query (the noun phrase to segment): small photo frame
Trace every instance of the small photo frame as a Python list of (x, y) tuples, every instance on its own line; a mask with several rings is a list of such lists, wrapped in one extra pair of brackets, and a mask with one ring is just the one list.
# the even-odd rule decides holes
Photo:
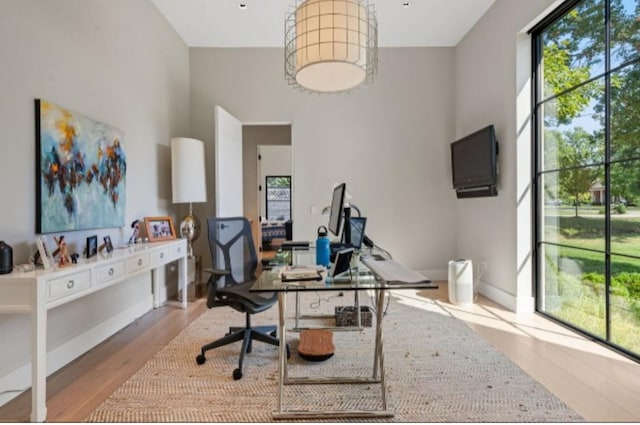
[(172, 218), (169, 216), (160, 216), (158, 217), (145, 217), (144, 220), (149, 241), (152, 242), (176, 239), (176, 235)]
[(342, 250), (338, 251), (332, 268), (328, 275), (334, 278), (341, 274), (346, 272), (350, 270), (350, 263), (354, 252), (354, 248), (347, 248)]
[(97, 236), (98, 235), (92, 235), (94, 236), (87, 237), (86, 240), (86, 258), (90, 258), (97, 254), (98, 247)]
[(49, 269), (54, 266), (54, 261), (52, 253), (49, 248), (48, 243), (46, 236), (43, 235), (36, 238), (36, 243), (38, 250), (39, 255), (43, 265), (45, 269)]
[(104, 247), (107, 253), (111, 253), (113, 250), (114, 249), (113, 246), (110, 236), (106, 235), (108, 236), (104, 236), (103, 240), (104, 242)]

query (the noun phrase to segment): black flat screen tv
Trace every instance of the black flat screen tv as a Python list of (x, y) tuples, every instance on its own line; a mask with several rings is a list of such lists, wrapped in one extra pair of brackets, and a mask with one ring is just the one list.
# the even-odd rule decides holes
[(451, 150), (452, 180), (454, 190), (460, 190), (487, 187), (494, 188), (497, 184), (497, 164), (498, 146), (493, 125), (490, 125), (451, 143)]

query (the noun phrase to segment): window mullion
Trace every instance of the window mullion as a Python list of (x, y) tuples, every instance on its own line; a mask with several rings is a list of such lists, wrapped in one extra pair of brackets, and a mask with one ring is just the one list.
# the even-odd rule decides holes
[(604, 114), (605, 118), (604, 138), (605, 146), (605, 197), (606, 201), (605, 210), (605, 311), (606, 333), (606, 340), (611, 342), (611, 299), (610, 295), (611, 275), (611, 168), (611, 133), (610, 128), (611, 124), (610, 115), (611, 91), (611, 76), (610, 72), (611, 60), (611, 23), (610, 0), (606, 0), (605, 5), (605, 90)]

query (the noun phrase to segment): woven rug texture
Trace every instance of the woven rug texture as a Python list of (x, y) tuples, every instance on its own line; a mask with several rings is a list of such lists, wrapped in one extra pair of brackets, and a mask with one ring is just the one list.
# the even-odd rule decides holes
[[(392, 291), (383, 324), (388, 407), (396, 416), (376, 420), (386, 422), (581, 422), (582, 418), (462, 322), (452, 317), (434, 301), (417, 296), (415, 291)], [(273, 422), (272, 414), (277, 408), (277, 348), (255, 341), (252, 352), (245, 356), (243, 379), (234, 381), (231, 373), (237, 366), (240, 342), (206, 352), (207, 362), (199, 367), (194, 360), (203, 344), (223, 336), (230, 326), (244, 326), (244, 315), (226, 307), (210, 309), (193, 322), (118, 389), (87, 418), (84, 422)], [(289, 363), (289, 376), (372, 376), (375, 325), (362, 331), (334, 332), (335, 355), (324, 362), (310, 362), (299, 357), (296, 350), (298, 333), (288, 332), (287, 337), (292, 353)], [(285, 385), (284, 404), (286, 408), (309, 410), (347, 408), (368, 410), (381, 408), (380, 384), (354, 384), (350, 385)], [(305, 314), (334, 313), (334, 307), (353, 303), (352, 295), (338, 296), (333, 293), (307, 293), (301, 296), (301, 305)], [(252, 318), (254, 325), (277, 324), (277, 306)], [(294, 313), (294, 297), (289, 295), (286, 313), (290, 326)], [(373, 420), (348, 418), (337, 420), (351, 422)], [(363, 305), (371, 305), (368, 297), (361, 297)]]

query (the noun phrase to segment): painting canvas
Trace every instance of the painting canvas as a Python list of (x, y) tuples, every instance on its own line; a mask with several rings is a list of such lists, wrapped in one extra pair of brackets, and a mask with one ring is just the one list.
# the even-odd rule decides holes
[(126, 175), (126, 156), (122, 145), (123, 134), (119, 129), (66, 109), (44, 100), (36, 99), (35, 103), (36, 117), (36, 148), (37, 164), (36, 169), (37, 195), (36, 233), (45, 233), (96, 228), (119, 227), (125, 225)]

